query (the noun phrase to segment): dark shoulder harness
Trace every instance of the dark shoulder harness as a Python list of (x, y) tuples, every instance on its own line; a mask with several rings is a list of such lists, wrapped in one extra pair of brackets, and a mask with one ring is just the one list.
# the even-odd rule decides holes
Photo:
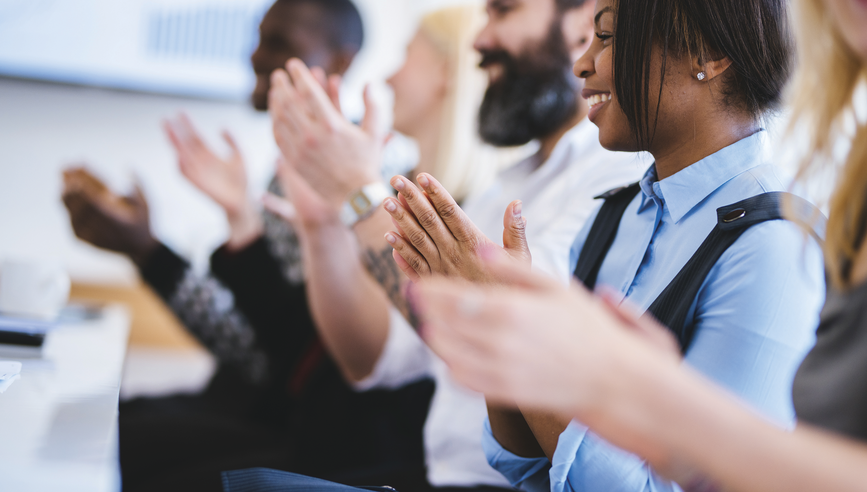
[[(693, 340), (695, 324), (686, 325), (686, 317), (708, 274), (723, 254), (745, 232), (752, 226), (771, 220), (785, 220), (783, 213), (783, 202), (787, 201), (787, 208), (806, 224), (814, 224), (811, 233), (821, 244), (824, 230), (825, 217), (811, 203), (795, 195), (782, 192), (768, 192), (717, 209), (717, 224), (686, 264), (648, 309), (649, 313), (670, 329), (677, 339), (684, 354)], [(588, 238), (580, 254), (574, 276), (590, 290), (594, 289), (600, 268), (617, 235), (620, 222), (627, 207), (640, 190), (637, 183), (629, 186), (613, 190), (597, 197), (605, 200), (589, 232)]]

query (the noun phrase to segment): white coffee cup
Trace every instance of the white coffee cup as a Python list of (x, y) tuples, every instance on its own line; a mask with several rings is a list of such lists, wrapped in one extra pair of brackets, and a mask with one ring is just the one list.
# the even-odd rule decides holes
[(70, 279), (64, 268), (56, 262), (47, 261), (6, 260), (0, 263), (0, 313), (9, 315), (30, 317), (49, 320), (55, 318), (59, 312), (67, 303), (70, 289)]

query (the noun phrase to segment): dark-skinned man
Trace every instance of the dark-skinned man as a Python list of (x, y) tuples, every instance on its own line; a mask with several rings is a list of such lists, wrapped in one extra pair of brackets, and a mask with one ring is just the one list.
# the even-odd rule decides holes
[[(423, 465), (421, 431), (432, 389), (430, 381), (397, 392), (355, 393), (347, 386), (321, 346), (308, 310), (298, 241), (291, 227), (272, 215), (260, 213), (248, 193), (244, 161), (230, 134), (223, 135), (232, 151), (226, 159), (215, 154), (203, 142), (185, 115), (165, 124), (166, 133), (177, 151), (180, 170), (190, 181), (225, 210), (230, 230), (228, 241), (211, 256), (211, 270), (202, 276), (151, 234), (146, 200), (140, 190), (128, 197), (117, 196), (86, 170), (79, 168), (64, 172), (64, 198), (76, 235), (91, 244), (127, 255), (137, 266), (143, 279), (157, 292), (188, 329), (217, 358), (220, 368), (202, 395), (137, 400), (120, 405), (120, 456), (124, 490), (221, 490), (219, 471), (254, 466), (267, 466), (362, 484), (377, 483), (380, 475), (388, 476), (392, 484), (399, 485), (401, 475), (416, 476)], [(251, 101), (258, 110), (266, 110), (271, 72), (293, 56), (321, 69), (319, 76), (345, 73), (362, 44), (363, 30), (359, 13), (349, 0), (277, 0), (260, 25), (260, 43), (251, 60), (258, 79)], [(270, 191), (279, 192), (275, 182)]]

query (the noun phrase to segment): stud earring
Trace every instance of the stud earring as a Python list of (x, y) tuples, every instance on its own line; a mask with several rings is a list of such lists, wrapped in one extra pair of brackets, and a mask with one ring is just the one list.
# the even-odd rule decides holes
[(706, 77), (706, 76), (705, 72), (702, 71), (697, 74), (696, 77), (699, 81), (703, 81)]

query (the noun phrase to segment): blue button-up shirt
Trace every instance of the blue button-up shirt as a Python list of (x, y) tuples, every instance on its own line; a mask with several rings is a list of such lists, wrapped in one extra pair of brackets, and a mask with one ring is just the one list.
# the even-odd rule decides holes
[[(795, 421), (790, 392), (796, 368), (814, 342), (819, 311), (824, 300), (823, 264), (820, 247), (792, 222), (772, 221), (752, 226), (725, 252), (707, 277), (688, 315), (687, 323), (695, 323), (695, 335), (684, 362), (734, 393), (775, 422), (789, 426)], [(761, 138), (758, 134), (741, 140), (659, 182), (652, 166), (640, 183), (641, 191), (630, 204), (623, 217), (614, 242), (601, 267), (597, 282), (618, 290), (634, 304), (646, 310), (681, 269), (717, 223), (716, 209), (764, 192), (787, 190), (775, 167), (761, 163)], [(526, 490), (577, 491), (609, 491), (680, 490), (677, 485), (658, 476), (643, 460), (608, 443), (574, 420), (560, 437), (551, 463), (545, 458), (525, 459), (508, 452), (494, 439), (488, 422), (483, 439), (488, 461), (514, 485)], [(585, 225), (569, 254), (573, 271), (596, 214)]]

